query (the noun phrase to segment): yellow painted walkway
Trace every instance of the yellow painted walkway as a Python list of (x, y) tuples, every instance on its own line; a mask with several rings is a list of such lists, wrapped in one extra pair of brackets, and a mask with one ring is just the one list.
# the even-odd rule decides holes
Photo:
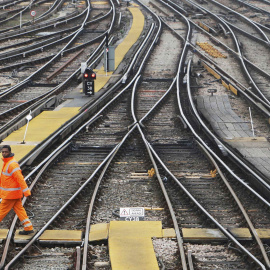
[[(51, 111), (45, 111), (40, 114), (29, 122), (25, 140), (25, 144), (22, 144), (26, 128), (26, 125), (15, 131), (5, 138), (1, 144), (2, 145), (9, 144), (11, 147), (13, 153), (15, 153), (15, 157), (18, 162), (21, 159), (40, 143), (58, 129), (66, 122), (71, 118), (78, 113), (80, 108), (72, 107), (64, 107), (59, 110)], [(2, 168), (2, 160), (1, 158), (0, 165)]]
[[(135, 7), (130, 7), (129, 9), (133, 17), (133, 20), (131, 28), (128, 34), (124, 39), (122, 43), (117, 46), (115, 50), (115, 69), (118, 69), (117, 68), (123, 59), (126, 54), (138, 39), (140, 36), (143, 30), (145, 18), (139, 8)], [(104, 66), (103, 66), (99, 69), (95, 69), (96, 75), (97, 73), (97, 78), (95, 82), (95, 92), (98, 92), (108, 81), (112, 75), (113, 72), (107, 72), (107, 76), (106, 77), (106, 72), (104, 68)]]
[[(25, 141), (27, 143), (22, 144), (26, 127), (26, 125), (14, 132), (4, 139), (1, 145), (7, 144), (11, 145), (12, 151), (18, 161), (21, 159), (40, 143), (59, 128), (67, 121), (79, 112), (80, 107), (65, 107), (59, 110), (49, 111), (45, 111), (30, 121)], [(129, 8), (133, 18), (132, 26), (128, 34), (124, 39), (122, 43), (118, 45), (115, 51), (115, 69), (118, 67), (126, 54), (132, 46), (139, 38), (144, 26), (144, 16), (138, 7), (134, 6)], [(96, 92), (100, 90), (105, 85), (112, 75), (112, 72), (105, 73), (103, 66), (100, 70), (94, 70), (97, 74), (95, 85)], [(0, 160), (0, 165), (2, 168), (2, 160)]]
[(159, 269), (158, 264), (154, 250), (152, 242), (152, 237), (162, 237), (162, 226), (161, 221), (133, 221), (129, 222), (125, 221), (111, 221), (109, 231), (109, 250), (111, 265), (112, 270), (139, 270), (150, 270)]

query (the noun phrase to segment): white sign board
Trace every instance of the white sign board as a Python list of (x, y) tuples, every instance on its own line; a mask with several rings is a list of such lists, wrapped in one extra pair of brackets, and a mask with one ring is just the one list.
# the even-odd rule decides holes
[(30, 14), (32, 17), (36, 16), (36, 11), (32, 10), (31, 9)]
[(126, 207), (127, 208), (120, 208), (120, 218), (121, 220), (130, 221), (136, 221), (143, 220), (144, 218), (145, 213), (144, 212), (144, 208), (142, 207), (134, 207), (130, 208)]

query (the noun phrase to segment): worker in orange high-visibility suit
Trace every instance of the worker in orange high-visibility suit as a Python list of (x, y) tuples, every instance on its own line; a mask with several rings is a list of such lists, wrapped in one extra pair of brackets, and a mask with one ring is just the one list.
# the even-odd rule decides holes
[(33, 227), (22, 204), (21, 198), (24, 196), (30, 196), (31, 193), (27, 185), (23, 176), (19, 165), (17, 161), (15, 160), (14, 155), (11, 151), (11, 147), (8, 145), (4, 145), (2, 148), (2, 159), (4, 163), (3, 166), (0, 181), (0, 197), (2, 200), (0, 204), (0, 223), (12, 208), (19, 218), (21, 222), (24, 227), (24, 230), (18, 233), (22, 235), (27, 235), (33, 233)]

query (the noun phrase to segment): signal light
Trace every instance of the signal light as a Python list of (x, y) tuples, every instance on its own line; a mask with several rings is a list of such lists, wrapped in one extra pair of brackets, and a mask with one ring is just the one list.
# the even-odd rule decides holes
[(83, 73), (83, 78), (86, 80), (95, 80), (96, 78), (96, 74), (92, 69), (88, 68), (86, 68), (84, 74)]

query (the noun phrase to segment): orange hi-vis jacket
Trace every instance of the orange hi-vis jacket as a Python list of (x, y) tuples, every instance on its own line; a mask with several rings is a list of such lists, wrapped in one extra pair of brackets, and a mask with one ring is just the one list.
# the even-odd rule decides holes
[(1, 174), (0, 183), (0, 198), (5, 199), (18, 199), (23, 197), (23, 193), (26, 196), (32, 195), (27, 185), (21, 172), (20, 166), (13, 156), (6, 158), (1, 158), (4, 162)]

